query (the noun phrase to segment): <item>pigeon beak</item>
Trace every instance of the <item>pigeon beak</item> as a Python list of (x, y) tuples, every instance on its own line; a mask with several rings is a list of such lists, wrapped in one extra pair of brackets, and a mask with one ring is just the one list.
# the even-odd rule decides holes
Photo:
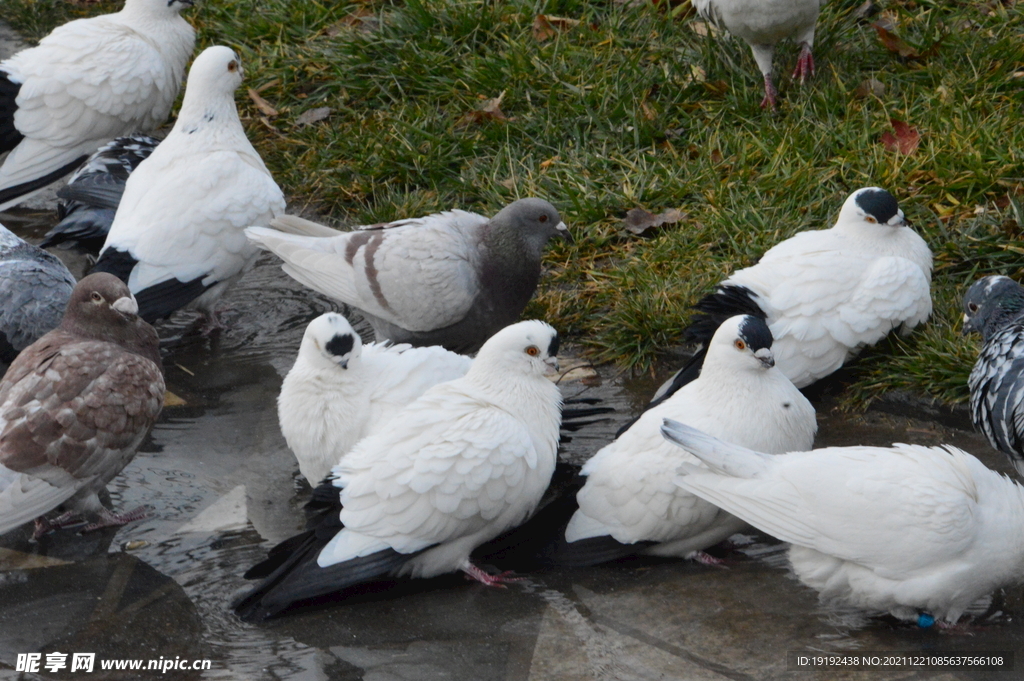
[(169, 6), (177, 2), (183, 5), (190, 6), (194, 6), (194, 0), (169, 0), (168, 5)]
[(111, 306), (116, 310), (127, 315), (137, 315), (138, 311), (138, 305), (136, 300), (133, 295), (128, 295), (130, 296), (118, 298)]
[(567, 225), (562, 220), (556, 227), (556, 233), (565, 240), (570, 243), (575, 243), (574, 239), (568, 229)]
[(350, 360), (346, 359), (340, 362), (339, 361), (339, 366), (343, 369), (347, 369), (349, 361)]
[(769, 369), (775, 366), (775, 361), (770, 349), (766, 348), (763, 348), (756, 351), (754, 355), (760, 362), (764, 368)]
[(558, 373), (560, 369), (557, 357), (549, 357), (542, 361), (545, 363), (545, 375), (554, 375)]
[(963, 325), (961, 331), (961, 335), (968, 336), (973, 333), (978, 332), (978, 329), (976, 329), (972, 319), (965, 313), (963, 317)]

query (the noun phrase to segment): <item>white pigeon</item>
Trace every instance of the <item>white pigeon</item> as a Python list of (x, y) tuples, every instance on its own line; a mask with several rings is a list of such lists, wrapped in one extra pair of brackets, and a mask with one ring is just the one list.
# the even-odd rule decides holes
[(275, 229), (257, 228), (246, 230), (250, 240), (284, 259), (283, 270), (298, 281), (334, 299), (357, 308), (373, 327), (377, 338), (420, 346), (440, 345), (457, 352), (474, 352), (488, 337), (517, 320), (533, 294), (540, 276), (542, 251), (551, 237), (572, 238), (554, 206), (540, 198), (516, 200), (491, 218), (460, 210), (341, 232), (290, 215), (271, 222)]
[(239, 57), (228, 47), (214, 46), (202, 51), (191, 67), (179, 117), (166, 139), (130, 174), (113, 223), (93, 271), (107, 271), (126, 281), (139, 303), (139, 316), (152, 323), (189, 304), (205, 313), (211, 328), (220, 326), (213, 307), (217, 300), (254, 262), (260, 251), (245, 238), (244, 227), (267, 223), (285, 210), (285, 197), (247, 138), (240, 122), (233, 94), (244, 79)]
[(660, 429), (664, 418), (677, 419), (729, 441), (773, 453), (811, 449), (817, 427), (814, 410), (810, 403), (774, 365), (771, 334), (763, 320), (750, 316), (736, 316), (725, 321), (713, 336), (701, 375), (661, 404), (645, 412), (635, 424), (585, 463), (581, 471), (587, 482), (577, 494), (578, 507), (565, 530), (566, 547), (555, 558), (556, 563), (593, 564), (631, 554), (704, 558), (698, 552), (745, 528), (745, 523), (677, 487), (672, 480), (681, 462), (699, 462), (661, 437)]
[[(529, 518), (539, 503), (555, 468), (561, 400), (558, 388), (545, 375), (557, 370), (558, 333), (546, 323), (530, 320), (507, 327), (485, 342), (465, 377), (434, 386), (394, 417), (387, 429), (360, 441), (333, 471), (335, 508), (327, 514), (322, 526), (282, 543), (266, 560), (277, 568), (235, 607), (244, 618), (259, 619), (275, 615), (297, 601), (319, 597), (388, 574), (425, 578), (459, 570), (486, 584), (500, 583), (502, 576), (490, 576), (469, 562), (473, 549)], [(331, 480), (317, 489), (331, 489)]]
[(683, 465), (676, 484), (739, 517), (763, 531), (791, 544), (788, 557), (799, 580), (818, 591), (822, 603), (854, 607), (872, 614), (885, 613), (926, 626), (935, 619), (954, 624), (967, 607), (999, 587), (1020, 582), (1024, 574), (1024, 488), (983, 465), (978, 459), (952, 446), (928, 447), (896, 443), (892, 448), (860, 446), (827, 448), (772, 456), (724, 442), (680, 423), (665, 421), (664, 436), (698, 457), (706, 466)]
[(699, 14), (718, 28), (744, 40), (750, 47), (764, 79), (765, 96), (760, 106), (775, 109), (777, 93), (772, 77), (772, 64), (776, 44), (786, 38), (792, 38), (800, 48), (800, 55), (792, 77), (802, 82), (814, 75), (815, 67), (812, 53), (816, 24), (820, 7), (826, 0), (693, 0), (694, 7)]
[(75, 169), (86, 157), (107, 141), (122, 135), (153, 130), (164, 123), (177, 96), (187, 62), (194, 49), (195, 31), (179, 14), (183, 7), (193, 5), (192, 0), (126, 0), (124, 8), (117, 13), (72, 21), (55, 29), (34, 48), (24, 49), (0, 63), (0, 211), (13, 206)]
[[(924, 240), (905, 223), (904, 216), (893, 196), (881, 188), (859, 188), (845, 201), (835, 225), (831, 229), (801, 232), (768, 250), (756, 265), (736, 271), (694, 306), (699, 312), (683, 336), (705, 346), (721, 321), (739, 313), (765, 317), (774, 338), (772, 349), (779, 369), (800, 389), (834, 372), (864, 347), (877, 343), (895, 328), (905, 334), (929, 318), (932, 308), (930, 293), (932, 254)], [(650, 405), (654, 406), (698, 375), (703, 355), (701, 351), (657, 391)]]
[(278, 414), (281, 431), (298, 461), (301, 473), (313, 486), (317, 485), (355, 444), (368, 435), (381, 432), (402, 409), (436, 384), (462, 377), (469, 369), (472, 359), (435, 346), (422, 348), (384, 343), (364, 344), (344, 316), (330, 311), (318, 317), (307, 326), (294, 365), (283, 381), (278, 400)]

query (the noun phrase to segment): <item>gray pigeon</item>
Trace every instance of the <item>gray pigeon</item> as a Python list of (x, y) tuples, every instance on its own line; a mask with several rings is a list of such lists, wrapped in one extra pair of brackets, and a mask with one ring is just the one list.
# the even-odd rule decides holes
[(552, 236), (573, 240), (555, 208), (543, 199), (529, 198), (513, 202), (492, 218), (458, 210), (342, 232), (293, 216), (279, 217), (270, 223), (276, 229), (255, 227), (245, 230), (250, 240), (284, 259), (284, 271), (301, 283), (359, 310), (373, 326), (377, 339), (422, 346), (439, 345), (456, 352), (473, 352), (495, 332), (516, 321), (535, 290), (540, 276), (542, 251)]
[(59, 324), (68, 300), (75, 285), (75, 279), (58, 258), (40, 248), (30, 245), (0, 224), (0, 366), (7, 366), (25, 348)]
[(96, 495), (130, 462), (161, 410), (165, 389), (156, 331), (137, 316), (138, 306), (128, 287), (112, 275), (101, 273), (84, 277), (74, 289), (60, 326), (20, 353), (0, 384), (0, 535), (36, 518), (36, 536), (69, 523), (71, 512), (47, 522), (40, 517), (63, 504), (72, 511), (96, 513), (100, 520), (86, 529), (123, 524), (139, 517), (141, 509), (117, 515), (104, 508)]
[(964, 333), (979, 332), (984, 340), (984, 346), (969, 377), (970, 403), (973, 422), (976, 428), (984, 433), (993, 447), (1005, 453), (1020, 475), (1024, 476), (1024, 289), (1016, 281), (1004, 276), (988, 276), (977, 281), (970, 288), (964, 298)]

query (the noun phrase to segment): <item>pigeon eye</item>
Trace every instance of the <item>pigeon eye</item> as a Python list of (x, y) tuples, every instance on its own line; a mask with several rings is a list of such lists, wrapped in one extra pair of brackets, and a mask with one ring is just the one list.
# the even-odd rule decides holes
[(745, 350), (747, 346), (745, 342), (741, 339), (736, 339), (734, 342), (734, 346), (739, 350)]
[(228, 66), (228, 70), (233, 72), (237, 70), (238, 66), (238, 65), (237, 61), (233, 60), (229, 62)]
[(972, 302), (968, 304), (968, 310), (973, 313), (973, 312), (977, 312), (978, 308), (979, 308), (978, 304)]
[(539, 356), (540, 352), (539, 348), (531, 345), (532, 346), (527, 347), (525, 351), (529, 356), (534, 357)]
[(91, 295), (91, 300), (95, 302), (101, 302), (104, 300), (102, 295), (97, 292), (93, 292)]
[(871, 224), (877, 224), (877, 219), (871, 215), (867, 215), (866, 217), (865, 215), (865, 221)]
[(548, 220), (548, 216), (545, 214), (541, 214), (538, 219), (540, 223), (546, 223)]

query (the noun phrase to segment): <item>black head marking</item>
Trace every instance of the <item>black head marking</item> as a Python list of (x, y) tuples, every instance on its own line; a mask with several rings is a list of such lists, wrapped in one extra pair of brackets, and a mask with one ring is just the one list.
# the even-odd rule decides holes
[(886, 189), (872, 188), (859, 192), (855, 200), (857, 204), (864, 212), (873, 217), (881, 224), (885, 224), (899, 212), (898, 202)]
[(548, 347), (547, 351), (549, 357), (556, 357), (558, 352), (559, 346), (559, 338), (557, 333), (555, 333)]
[(341, 357), (351, 352), (354, 344), (353, 336), (348, 333), (340, 335), (335, 335), (329, 340), (325, 346), (326, 351), (333, 356)]
[(765, 348), (770, 349), (773, 342), (773, 337), (769, 328), (763, 319), (748, 315), (746, 315), (739, 325), (739, 335), (753, 352)]

